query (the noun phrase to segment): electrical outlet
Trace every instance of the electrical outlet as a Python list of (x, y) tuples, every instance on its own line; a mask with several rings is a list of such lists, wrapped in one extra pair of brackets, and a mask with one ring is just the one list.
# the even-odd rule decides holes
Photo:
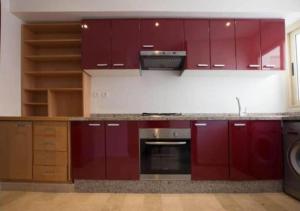
[(109, 95), (109, 93), (105, 91), (101, 93), (101, 97), (104, 98), (108, 97)]
[(100, 96), (100, 92), (96, 91), (95, 90), (92, 94), (93, 98), (98, 98)]

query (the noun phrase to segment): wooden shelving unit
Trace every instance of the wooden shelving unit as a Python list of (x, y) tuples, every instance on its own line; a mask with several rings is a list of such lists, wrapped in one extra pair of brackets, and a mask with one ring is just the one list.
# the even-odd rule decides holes
[(24, 24), (22, 27), (22, 116), (47, 116), (51, 117), (60, 116), (89, 116), (90, 76), (81, 69), (81, 27), (80, 23), (74, 22), (67, 22), (65, 23), (42, 23)]

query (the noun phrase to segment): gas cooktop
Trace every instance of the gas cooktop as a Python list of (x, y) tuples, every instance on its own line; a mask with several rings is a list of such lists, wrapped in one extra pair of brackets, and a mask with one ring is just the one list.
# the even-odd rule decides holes
[(142, 116), (180, 116), (183, 114), (181, 113), (142, 113)]

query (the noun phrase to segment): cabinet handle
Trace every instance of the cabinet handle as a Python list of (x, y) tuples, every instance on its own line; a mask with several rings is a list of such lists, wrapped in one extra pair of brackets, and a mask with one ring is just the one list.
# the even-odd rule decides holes
[(88, 126), (93, 127), (98, 127), (102, 125), (98, 123), (91, 123), (89, 124), (88, 125)]
[(210, 65), (206, 64), (197, 64), (197, 67), (208, 67)]
[(267, 68), (275, 68), (276, 66), (277, 65), (270, 64), (269, 65), (265, 65), (262, 67)]
[(117, 123), (109, 123), (111, 124), (107, 124), (107, 126), (112, 127), (117, 127), (121, 125)]
[(146, 145), (184, 145), (188, 143), (184, 141), (185, 142), (145, 142)]
[(198, 127), (206, 127), (207, 125), (207, 123), (195, 123), (195, 126)]
[(118, 64), (113, 64), (114, 67), (122, 67), (126, 65), (124, 64), (120, 64), (122, 63)]
[(143, 48), (154, 48), (154, 45), (143, 45)]
[(212, 66), (217, 67), (225, 67), (225, 64), (215, 64)]
[(247, 125), (244, 123), (234, 123), (234, 126), (237, 127), (245, 127)]
[(249, 64), (248, 67), (251, 68), (259, 68), (261, 66), (258, 64)]
[(105, 67), (109, 65), (107, 64), (98, 64), (95, 66), (100, 67)]

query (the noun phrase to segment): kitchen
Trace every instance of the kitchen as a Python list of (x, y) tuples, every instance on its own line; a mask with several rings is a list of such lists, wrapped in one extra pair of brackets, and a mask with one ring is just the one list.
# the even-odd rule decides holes
[(208, 1), (197, 1), (156, 4), (133, 1), (129, 4), (116, 0), (115, 4), (92, 0), (90, 4), (77, 0), (71, 5), (66, 1), (62, 1), (57, 5), (53, 2), (30, 0), (25, 2), (17, 0), (2, 0), (0, 96), (4, 99), (0, 106), (0, 208), (6, 210), (74, 209), (83, 210), (113, 209), (120, 210), (202, 210), (299, 210), (300, 193), (299, 141), (300, 127), (298, 79), (300, 40), (300, 6), (298, 2), (289, 1), (284, 4), (277, 0), (270, 9), (270, 1), (251, 2), (239, 7), (231, 0), (217, 5)]

